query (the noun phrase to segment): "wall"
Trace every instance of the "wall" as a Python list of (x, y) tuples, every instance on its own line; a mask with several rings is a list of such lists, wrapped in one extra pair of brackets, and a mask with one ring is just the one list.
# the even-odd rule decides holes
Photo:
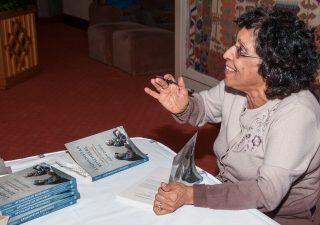
[(89, 6), (92, 1), (93, 0), (62, 0), (62, 3), (63, 13), (68, 15), (76, 17), (81, 19), (88, 20), (89, 20), (89, 16), (88, 13)]
[(189, 47), (189, 31), (187, 28), (190, 23), (189, 6), (189, 0), (175, 0), (175, 77), (177, 80), (179, 76), (183, 76), (186, 86), (187, 86), (195, 90), (195, 92), (199, 92), (203, 90), (209, 89), (219, 83), (219, 80), (201, 73), (187, 66), (188, 57), (189, 53), (188, 51)]

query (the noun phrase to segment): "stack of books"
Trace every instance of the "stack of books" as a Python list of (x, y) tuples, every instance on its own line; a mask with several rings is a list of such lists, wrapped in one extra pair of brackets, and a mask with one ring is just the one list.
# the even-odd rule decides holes
[(32, 167), (10, 174), (6, 176), (0, 177), (0, 216), (9, 216), (8, 225), (14, 225), (23, 223), (61, 209), (69, 206), (75, 204), (80, 197), (77, 187), (76, 179), (60, 170), (45, 163), (41, 163)]

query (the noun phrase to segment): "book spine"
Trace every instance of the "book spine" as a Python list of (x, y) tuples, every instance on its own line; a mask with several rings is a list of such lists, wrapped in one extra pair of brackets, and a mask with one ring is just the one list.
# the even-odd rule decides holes
[(78, 193), (77, 189), (76, 189), (66, 186), (66, 188), (61, 190), (57, 192), (53, 192), (40, 196), (39, 197), (26, 202), (20, 204), (6, 209), (2, 211), (0, 211), (2, 214), (3, 215), (8, 215), (5, 213), (11, 213), (14, 211), (19, 210), (30, 205), (38, 203), (38, 202), (50, 199), (65, 193), (66, 192), (73, 192), (74, 194)]
[(44, 200), (39, 202), (31, 202), (29, 206), (20, 207), (17, 209), (13, 209), (18, 207), (9, 208), (8, 210), (4, 210), (2, 213), (3, 215), (7, 215), (11, 217), (17, 216), (19, 215), (35, 209), (43, 206), (71, 196), (75, 196), (76, 200), (80, 198), (80, 194), (76, 191), (71, 191), (73, 192), (68, 192), (61, 194), (55, 196), (49, 199)]
[(75, 194), (78, 193), (77, 189), (76, 189), (71, 186), (65, 186), (67, 187), (63, 188), (58, 191), (54, 191), (40, 196), (36, 198), (25, 202), (0, 211), (0, 215), (8, 215), (8, 213), (11, 213), (17, 210), (19, 210), (30, 205), (35, 204), (38, 202), (52, 198), (61, 194), (63, 194), (66, 192), (74, 192)]
[(56, 211), (67, 207), (76, 203), (77, 203), (77, 200), (75, 199), (67, 199), (67, 200), (60, 202), (59, 203), (55, 205), (51, 205), (47, 207), (37, 211), (31, 213), (25, 216), (18, 219), (9, 221), (7, 224), (8, 225), (16, 225), (32, 220), (37, 218), (48, 214)]
[(92, 181), (95, 181), (100, 179), (111, 175), (119, 172), (130, 168), (143, 163), (149, 161), (149, 159), (147, 156), (146, 158), (139, 160), (135, 161), (132, 163), (118, 168), (107, 172), (97, 176), (93, 177), (92, 176)]
[(76, 188), (77, 187), (76, 180), (74, 179), (71, 180), (60, 184), (50, 188), (44, 190), (27, 196), (20, 199), (18, 199), (12, 202), (10, 202), (0, 206), (0, 211), (14, 206), (39, 197), (50, 193), (56, 193), (54, 194), (61, 193), (72, 188)]

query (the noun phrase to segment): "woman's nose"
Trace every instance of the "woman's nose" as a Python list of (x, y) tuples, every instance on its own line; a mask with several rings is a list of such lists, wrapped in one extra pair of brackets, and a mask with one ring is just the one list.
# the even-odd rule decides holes
[(226, 60), (233, 60), (235, 56), (235, 47), (233, 44), (232, 46), (228, 48), (226, 52), (223, 54), (223, 58)]

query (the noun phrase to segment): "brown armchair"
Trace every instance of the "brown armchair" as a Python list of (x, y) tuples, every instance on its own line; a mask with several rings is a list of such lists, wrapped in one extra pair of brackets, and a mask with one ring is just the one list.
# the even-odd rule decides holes
[(90, 5), (89, 8), (89, 22), (90, 26), (94, 24), (102, 23), (119, 22), (123, 21), (123, 13), (121, 9), (119, 7), (106, 5), (101, 6), (98, 4), (98, 0), (93, 0)]

